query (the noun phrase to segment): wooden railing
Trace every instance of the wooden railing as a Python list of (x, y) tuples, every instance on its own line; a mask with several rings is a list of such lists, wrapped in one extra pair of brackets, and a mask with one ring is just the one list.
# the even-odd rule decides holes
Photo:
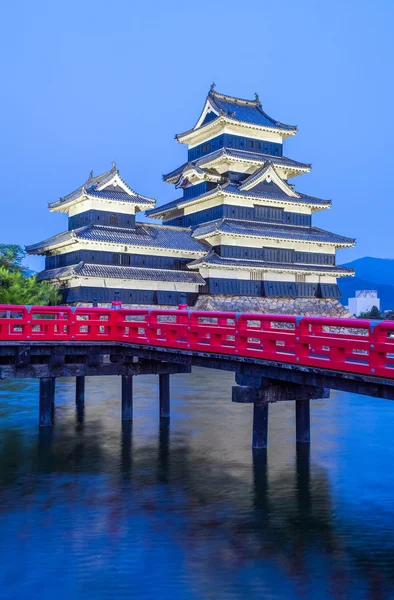
[(240, 313), (225, 313), (179, 310), (119, 309), (52, 307), (33, 307), (0, 305), (0, 342), (26, 341), (31, 342), (120, 342), (177, 349), (193, 352), (205, 352), (253, 358), (389, 378), (394, 378), (394, 321), (380, 321)]

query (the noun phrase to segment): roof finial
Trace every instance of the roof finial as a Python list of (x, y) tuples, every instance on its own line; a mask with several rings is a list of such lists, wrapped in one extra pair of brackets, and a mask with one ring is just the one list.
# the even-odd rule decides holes
[(210, 87), (210, 92), (213, 92), (216, 86), (215, 82), (212, 82), (211, 86)]
[(254, 93), (255, 99), (255, 101), (259, 103), (259, 96), (257, 92)]
[(87, 180), (91, 180), (93, 177), (93, 170), (91, 170), (89, 174), (89, 179)]
[(113, 159), (112, 161), (112, 168), (115, 169), (116, 169), (116, 163)]

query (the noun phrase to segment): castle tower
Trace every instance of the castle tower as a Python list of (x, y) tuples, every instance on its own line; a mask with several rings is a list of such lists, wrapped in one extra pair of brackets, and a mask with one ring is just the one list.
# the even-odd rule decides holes
[(95, 298), (100, 303), (110, 303), (113, 299), (115, 290), (120, 290), (120, 299), (124, 304), (161, 305), (176, 305), (183, 300), (193, 305), (204, 282), (198, 271), (188, 270), (186, 264), (204, 256), (206, 251), (198, 240), (191, 237), (189, 229), (162, 225), (136, 223), (136, 212), (155, 207), (155, 200), (136, 193), (126, 184), (113, 163), (112, 169), (94, 178), (92, 172), (86, 183), (70, 194), (49, 205), (50, 211), (66, 213), (68, 217), (68, 230), (42, 242), (26, 247), (29, 254), (46, 255), (45, 270), (38, 275), (39, 280), (49, 280), (60, 289), (64, 302), (71, 304), (92, 303)]
[(337, 278), (353, 274), (352, 270), (336, 266), (336, 249), (354, 246), (355, 240), (312, 226), (312, 213), (330, 208), (332, 202), (312, 197), (296, 190), (292, 182), (294, 177), (310, 171), (311, 166), (285, 157), (283, 153), (283, 143), (285, 139), (296, 134), (298, 128), (275, 121), (265, 113), (257, 95), (254, 100), (245, 100), (217, 93), (212, 85), (201, 114), (193, 128), (176, 136), (177, 141), (188, 146), (188, 161), (164, 177), (164, 181), (174, 184), (183, 193), (179, 199), (147, 211), (149, 217), (163, 219), (164, 226), (191, 227), (193, 239), (210, 245), (204, 256), (188, 264), (190, 270), (201, 274), (206, 283), (200, 292), (210, 296), (296, 299), (313, 300), (324, 300), (339, 307), (337, 299), (340, 295)]

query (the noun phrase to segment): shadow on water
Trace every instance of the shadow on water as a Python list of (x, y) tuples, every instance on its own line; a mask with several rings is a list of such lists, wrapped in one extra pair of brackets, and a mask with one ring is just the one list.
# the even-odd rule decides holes
[[(334, 509), (334, 499), (326, 469), (311, 461), (309, 444), (297, 444), (293, 462), (278, 465), (270, 450), (250, 452), (248, 461), (233, 461), (229, 456), (213, 457), (196, 446), (191, 435), (180, 434), (178, 427), (163, 418), (157, 424), (156, 433), (143, 442), (136, 438), (132, 421), (113, 427), (91, 413), (87, 422), (84, 406), (75, 409), (73, 420), (57, 418), (55, 428), (23, 431), (15, 427), (2, 430), (0, 450), (0, 520), (3, 540), (10, 550), (1, 552), (0, 582), (11, 590), (9, 597), (23, 598), (45, 579), (48, 596), (58, 587), (59, 579), (64, 583), (64, 597), (83, 598), (151, 597), (166, 598), (360, 598), (378, 600), (392, 597), (394, 578), (394, 534), (388, 537), (386, 528), (379, 534), (379, 516), (375, 515), (371, 522), (355, 521), (349, 513), (339, 516)], [(26, 582), (17, 581), (10, 576), (16, 560), (22, 563)], [(45, 571), (41, 576), (36, 573), (35, 558), (47, 556)], [(131, 576), (133, 581), (133, 596), (127, 595)], [(32, 558), (26, 557), (27, 547)]]

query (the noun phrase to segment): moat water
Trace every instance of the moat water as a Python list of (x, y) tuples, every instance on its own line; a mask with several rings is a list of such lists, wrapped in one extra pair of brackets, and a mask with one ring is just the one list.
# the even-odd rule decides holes
[(157, 376), (136, 377), (133, 426), (122, 428), (120, 417), (120, 378), (87, 378), (85, 412), (75, 410), (73, 379), (58, 380), (54, 431), (38, 430), (38, 382), (33, 380), (0, 382), (0, 597), (9, 600), (100, 599), (177, 600), (337, 599), (377, 600), (394, 598), (394, 402), (332, 391), (330, 400), (312, 401), (310, 454), (295, 444), (294, 406), (291, 402), (270, 406), (268, 454), (253, 455), (251, 448), (252, 406), (231, 404), (232, 373), (196, 369), (193, 374), (172, 376), (171, 422), (159, 425)]

